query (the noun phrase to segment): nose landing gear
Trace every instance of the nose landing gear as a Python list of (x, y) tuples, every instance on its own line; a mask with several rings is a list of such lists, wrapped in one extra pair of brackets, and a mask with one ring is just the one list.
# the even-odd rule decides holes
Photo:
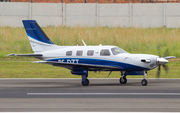
[(119, 82), (122, 84), (126, 84), (127, 83), (127, 79), (124, 71), (122, 71), (121, 74), (122, 77), (119, 79)]
[(147, 79), (146, 81), (147, 71), (144, 71), (144, 78), (141, 82), (142, 85), (145, 86), (148, 84)]

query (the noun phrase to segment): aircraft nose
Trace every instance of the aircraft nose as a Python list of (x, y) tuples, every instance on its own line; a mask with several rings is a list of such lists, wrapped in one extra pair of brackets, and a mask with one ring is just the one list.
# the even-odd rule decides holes
[(159, 65), (163, 65), (169, 62), (169, 61), (164, 58), (159, 58), (161, 57), (157, 58), (157, 64)]

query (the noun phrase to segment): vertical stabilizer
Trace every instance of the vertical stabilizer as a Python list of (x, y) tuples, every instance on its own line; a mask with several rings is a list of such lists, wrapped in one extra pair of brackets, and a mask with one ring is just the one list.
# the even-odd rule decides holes
[(54, 49), (56, 49), (58, 46), (55, 45), (48, 37), (40, 27), (36, 21), (34, 20), (24, 20), (22, 21), (27, 34), (29, 40), (32, 48), (34, 52), (39, 52), (46, 51)]

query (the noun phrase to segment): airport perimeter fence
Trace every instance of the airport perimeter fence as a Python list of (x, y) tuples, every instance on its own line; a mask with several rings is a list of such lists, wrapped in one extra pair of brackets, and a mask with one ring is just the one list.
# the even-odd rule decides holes
[(180, 0), (0, 0), (0, 1), (9, 2), (22, 2), (37, 3), (180, 3)]

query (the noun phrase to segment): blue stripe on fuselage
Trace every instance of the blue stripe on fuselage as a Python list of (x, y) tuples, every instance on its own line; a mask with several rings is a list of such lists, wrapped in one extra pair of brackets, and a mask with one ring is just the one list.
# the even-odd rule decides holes
[(56, 59), (50, 59), (46, 61), (62, 62), (66, 63), (83, 64), (99, 65), (108, 66), (112, 66), (119, 67), (123, 70), (128, 71), (137, 71), (150, 70), (139, 66), (137, 66), (130, 64), (120, 62), (108, 60), (101, 59), (85, 58), (58, 58)]

